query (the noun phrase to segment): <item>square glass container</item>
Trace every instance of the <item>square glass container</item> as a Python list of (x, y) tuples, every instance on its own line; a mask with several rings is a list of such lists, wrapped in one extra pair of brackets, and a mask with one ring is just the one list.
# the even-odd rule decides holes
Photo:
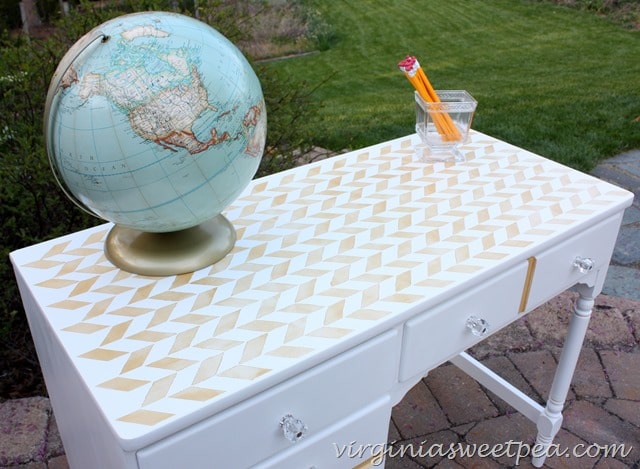
[(464, 156), (458, 148), (467, 141), (469, 131), (478, 102), (465, 90), (436, 90), (440, 102), (427, 102), (415, 91), (416, 113), (416, 131), (422, 143), (416, 146), (416, 154), (422, 159), (440, 161), (464, 161)]

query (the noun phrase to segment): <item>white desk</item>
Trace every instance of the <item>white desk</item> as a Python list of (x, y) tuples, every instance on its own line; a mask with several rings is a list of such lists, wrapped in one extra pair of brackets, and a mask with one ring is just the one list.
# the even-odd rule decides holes
[[(334, 444), (386, 442), (391, 407), (429, 370), (450, 359), (538, 424), (540, 444), (549, 444), (561, 425), (561, 412), (595, 297), (600, 292), (625, 207), (631, 204), (633, 195), (626, 191), (480, 133), (472, 132), (465, 163), (432, 165), (414, 160), (415, 134), (254, 181), (225, 214), (235, 225), (239, 238), (233, 252), (216, 265), (190, 274), (160, 278), (136, 276), (112, 267), (102, 252), (108, 224), (13, 252), (11, 256), (68, 459), (72, 468), (278, 467), (353, 467), (367, 459), (337, 458)], [(461, 352), (483, 339), (466, 327), (470, 315), (489, 322), (486, 337), (576, 283), (580, 295), (546, 408), (536, 403)], [(289, 412), (308, 427), (305, 437), (294, 443), (285, 438), (279, 421)], [(591, 271), (573, 264), (578, 257), (593, 260)]]

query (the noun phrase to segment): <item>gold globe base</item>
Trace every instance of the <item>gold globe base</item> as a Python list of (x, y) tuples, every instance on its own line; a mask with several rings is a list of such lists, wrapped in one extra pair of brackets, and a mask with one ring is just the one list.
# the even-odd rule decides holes
[(110, 230), (105, 243), (105, 253), (108, 260), (121, 269), (132, 273), (149, 276), (167, 276), (192, 272), (216, 263), (230, 252), (236, 242), (236, 233), (232, 224), (221, 214), (214, 218), (194, 227), (178, 231), (162, 233), (145, 232), (116, 225)]

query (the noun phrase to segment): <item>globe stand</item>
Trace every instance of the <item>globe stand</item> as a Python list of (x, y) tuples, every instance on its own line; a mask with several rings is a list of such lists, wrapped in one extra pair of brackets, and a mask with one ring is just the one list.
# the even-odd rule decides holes
[(108, 260), (121, 269), (132, 273), (150, 276), (166, 276), (192, 272), (216, 263), (226, 256), (234, 246), (236, 239), (236, 233), (232, 224), (221, 214), (213, 219), (191, 228), (178, 231), (161, 233), (145, 232), (117, 225), (110, 230), (105, 243), (105, 253)]

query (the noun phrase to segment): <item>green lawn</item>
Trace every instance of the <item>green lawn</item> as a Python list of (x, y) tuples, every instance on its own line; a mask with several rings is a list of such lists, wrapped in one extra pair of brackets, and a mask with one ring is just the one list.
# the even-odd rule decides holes
[(332, 149), (357, 148), (414, 132), (413, 89), (395, 65), (406, 55), (416, 55), (436, 89), (466, 89), (479, 101), (474, 128), (582, 170), (589, 170), (600, 160), (624, 150), (640, 147), (640, 31), (629, 31), (593, 14), (534, 1), (516, 0), (310, 0), (334, 30), (336, 38), (332, 46), (324, 52), (268, 64), (292, 78), (293, 83), (303, 81), (319, 86), (315, 96), (319, 110), (317, 118), (308, 123), (315, 131), (315, 144)]

